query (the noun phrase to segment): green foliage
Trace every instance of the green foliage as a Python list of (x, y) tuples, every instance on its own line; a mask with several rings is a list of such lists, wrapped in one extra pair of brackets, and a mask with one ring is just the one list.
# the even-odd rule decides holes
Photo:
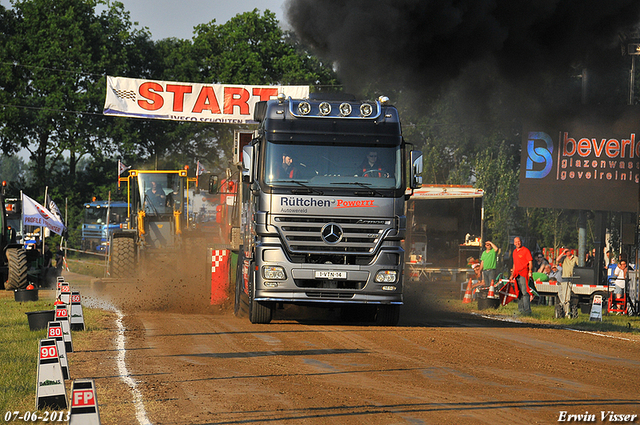
[[(148, 32), (134, 27), (122, 3), (91, 0), (15, 0), (12, 9), (0, 8), (0, 104), (8, 106), (0, 107), (0, 147), (5, 154), (14, 154), (25, 148), (29, 153), (32, 178), (17, 182), (15, 187), (41, 202), (46, 185), (52, 197), (61, 209), (68, 205), (70, 243), (73, 247), (79, 240), (82, 205), (93, 197), (118, 199), (116, 165), (118, 159), (135, 168), (156, 168), (175, 169), (201, 161), (207, 170), (219, 174), (228, 167), (232, 148), (234, 126), (225, 125), (122, 118), (102, 115), (107, 75), (175, 81), (212, 82), (246, 84), (289, 84), (336, 85), (336, 77), (332, 70), (310, 54), (293, 35), (282, 31), (273, 13), (255, 10), (238, 15), (220, 26), (213, 21), (197, 26), (192, 41), (173, 38), (153, 42)], [(19, 162), (3, 158), (1, 172), (12, 180), (21, 178)]]
[(509, 232), (513, 227), (512, 220), (516, 206), (518, 183), (518, 162), (514, 163), (514, 158), (507, 154), (504, 142), (496, 152), (487, 150), (479, 154), (476, 158), (474, 166), (477, 186), (485, 191), (484, 204), (486, 225), (488, 233), (487, 237), (494, 241), (497, 245), (503, 248), (507, 248)]

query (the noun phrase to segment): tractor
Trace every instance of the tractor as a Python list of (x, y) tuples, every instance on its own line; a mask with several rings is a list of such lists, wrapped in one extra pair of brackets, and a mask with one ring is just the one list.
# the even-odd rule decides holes
[(119, 177), (119, 188), (126, 183), (128, 209), (127, 216), (121, 230), (114, 232), (110, 238), (109, 271), (111, 278), (132, 278), (142, 268), (150, 268), (161, 260), (165, 265), (178, 261), (183, 247), (183, 237), (187, 229), (188, 211), (188, 184), (196, 179), (187, 177), (187, 170), (128, 170), (128, 175)]

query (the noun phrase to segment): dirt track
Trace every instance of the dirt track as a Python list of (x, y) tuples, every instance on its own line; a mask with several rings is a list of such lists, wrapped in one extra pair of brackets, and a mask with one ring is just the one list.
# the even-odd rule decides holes
[[(640, 338), (637, 334), (606, 337), (572, 331), (489, 320), (476, 316), (446, 312), (434, 302), (438, 295), (432, 291), (446, 286), (419, 286), (410, 287), (399, 327), (382, 327), (339, 324), (333, 312), (290, 308), (278, 310), (272, 325), (254, 325), (224, 309), (210, 308), (192, 314), (193, 299), (186, 300), (187, 311), (175, 300), (158, 300), (146, 305), (131, 288), (133, 304), (123, 303), (126, 328), (126, 363), (142, 394), (147, 417), (153, 424), (222, 424), (245, 423), (365, 424), (478, 423), (557, 423), (563, 410), (570, 414), (596, 414), (595, 423), (603, 423), (600, 411), (640, 415)], [(96, 379), (103, 423), (137, 423), (130, 389), (122, 383), (115, 366), (116, 351), (109, 337), (87, 343), (73, 355), (72, 375)], [(94, 301), (107, 298), (106, 293), (90, 297)]]

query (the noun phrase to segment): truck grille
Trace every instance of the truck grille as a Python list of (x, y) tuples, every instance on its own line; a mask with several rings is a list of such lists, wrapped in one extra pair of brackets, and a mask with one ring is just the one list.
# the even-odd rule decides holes
[(83, 233), (85, 238), (90, 238), (101, 239), (102, 235), (101, 231), (99, 230), (87, 230), (85, 229)]
[[(275, 224), (288, 250), (292, 255), (292, 262), (319, 262), (327, 256), (339, 256), (343, 258), (338, 261), (348, 264), (368, 264), (372, 259), (387, 233), (392, 230), (393, 220), (389, 219), (334, 218), (320, 217), (297, 217), (278, 216), (274, 218)], [(296, 260), (295, 255), (306, 254), (306, 259), (300, 259)]]

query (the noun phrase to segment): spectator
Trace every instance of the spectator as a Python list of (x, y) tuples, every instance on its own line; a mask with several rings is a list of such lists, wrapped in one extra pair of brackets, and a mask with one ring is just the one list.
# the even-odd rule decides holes
[(557, 266), (556, 264), (551, 264), (550, 267), (549, 277), (549, 281), (552, 281), (563, 282), (562, 275), (562, 267)]
[(530, 301), (531, 301), (529, 289), (529, 280), (532, 276), (533, 270), (533, 259), (531, 253), (528, 248), (524, 247), (519, 237), (515, 237), (514, 240), (515, 249), (513, 252), (513, 267), (511, 271), (511, 278), (517, 281), (519, 291), (518, 302), (518, 308), (521, 315), (531, 315)]
[(534, 271), (538, 273), (544, 273), (544, 271), (545, 267), (550, 264), (549, 263), (544, 257), (542, 253), (538, 253), (533, 257), (535, 257), (534, 266)]
[(562, 276), (564, 282), (571, 279), (573, 275), (573, 271), (574, 267), (578, 264), (578, 258), (570, 250), (565, 248), (560, 255), (556, 258), (556, 264), (562, 264)]
[(591, 252), (591, 254), (588, 250), (585, 256), (585, 267), (593, 267), (593, 262), (595, 258), (595, 250), (594, 248)]
[(628, 277), (628, 271), (627, 262), (625, 259), (621, 259), (618, 264), (614, 271), (615, 280), (613, 282), (615, 285), (614, 292), (614, 296), (617, 307), (617, 309), (623, 310), (625, 306), (624, 303), (623, 298), (626, 288), (626, 284)]
[(605, 247), (604, 250), (604, 256), (605, 268), (608, 268), (610, 264), (614, 263), (613, 262), (612, 254), (609, 248)]
[(480, 271), (482, 272), (483, 278), (485, 285), (489, 285), (494, 282), (497, 275), (497, 255), (499, 251), (498, 247), (492, 242), (487, 240), (485, 243), (485, 250), (482, 254), (480, 258)]

